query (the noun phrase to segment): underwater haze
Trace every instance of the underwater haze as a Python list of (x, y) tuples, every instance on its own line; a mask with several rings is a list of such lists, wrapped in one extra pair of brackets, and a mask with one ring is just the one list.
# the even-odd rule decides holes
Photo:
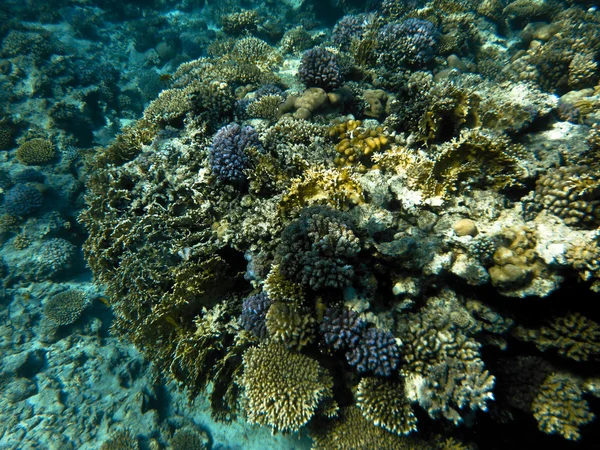
[(0, 450), (492, 450), (545, 448), (598, 449), (600, 401), (600, 11), (592, 0), (0, 0)]

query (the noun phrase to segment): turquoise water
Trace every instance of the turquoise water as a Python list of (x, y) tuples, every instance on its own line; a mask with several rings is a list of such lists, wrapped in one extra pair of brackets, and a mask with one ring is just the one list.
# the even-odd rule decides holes
[(600, 376), (600, 316), (595, 306), (600, 287), (600, 15), (592, 1), (527, 0), (337, 1), (64, 0), (0, 3), (0, 275), (3, 281), (0, 299), (0, 449), (506, 449), (545, 445), (560, 448), (595, 448)]

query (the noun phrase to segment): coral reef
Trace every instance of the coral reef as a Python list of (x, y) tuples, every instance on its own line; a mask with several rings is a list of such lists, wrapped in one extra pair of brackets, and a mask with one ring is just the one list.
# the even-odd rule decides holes
[(385, 379), (375, 378), (362, 378), (357, 388), (357, 404), (366, 418), (375, 424), (393, 433), (401, 435), (408, 434), (416, 430), (416, 426), (417, 420), (408, 401), (404, 395), (404, 387), (402, 382), (397, 382)]
[(4, 198), (4, 208), (6, 213), (19, 217), (26, 217), (34, 213), (40, 209), (43, 203), (43, 196), (39, 189), (33, 186), (26, 184), (18, 184), (6, 192)]
[(540, 177), (537, 182), (535, 201), (553, 214), (563, 219), (566, 224), (576, 227), (595, 228), (600, 224), (600, 181), (593, 169), (587, 166), (568, 166), (555, 169)]
[(389, 68), (396, 69), (406, 66), (413, 68), (422, 68), (429, 64), (435, 55), (437, 44), (437, 31), (434, 25), (430, 21), (411, 18), (399, 23), (392, 23), (388, 24), (381, 29), (378, 36), (380, 53), (380, 61)]
[(266, 293), (262, 292), (248, 297), (242, 302), (242, 312), (240, 318), (240, 323), (245, 330), (251, 332), (259, 338), (264, 339), (268, 338), (268, 331), (266, 325), (266, 316), (272, 303), (272, 301)]
[(589, 409), (587, 402), (583, 398), (583, 391), (579, 383), (567, 375), (559, 373), (551, 373), (542, 384), (539, 392), (532, 404), (532, 410), (541, 431), (550, 434), (559, 434), (569, 440), (578, 440), (581, 436), (579, 427), (592, 421), (595, 416)]

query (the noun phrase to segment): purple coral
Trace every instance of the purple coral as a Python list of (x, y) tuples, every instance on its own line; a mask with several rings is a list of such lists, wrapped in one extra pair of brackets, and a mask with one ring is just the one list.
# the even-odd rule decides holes
[(346, 352), (346, 357), (348, 362), (351, 366), (356, 367), (359, 373), (372, 372), (377, 376), (390, 376), (393, 370), (395, 370), (399, 364), (400, 354), (399, 348), (393, 335), (389, 332), (372, 328), (365, 331), (358, 343), (356, 347), (351, 349)]
[(326, 313), (320, 326), (320, 330), (323, 335), (326, 345), (334, 350), (341, 350), (358, 346), (361, 337), (365, 329), (367, 324), (364, 320), (360, 319), (356, 312), (343, 308), (329, 308)]
[(380, 57), (381, 62), (390, 69), (396, 69), (403, 65), (413, 68), (421, 68), (426, 66), (433, 60), (437, 46), (438, 33), (433, 23), (425, 20), (411, 18), (399, 23), (391, 23), (382, 28), (378, 35), (379, 41), (379, 46), (381, 50)]
[(251, 162), (246, 150), (252, 147), (263, 152), (263, 148), (259, 140), (258, 135), (252, 126), (241, 127), (236, 122), (221, 128), (213, 138), (212, 144), (209, 150), (209, 160), (213, 174), (220, 180), (227, 183), (236, 184), (244, 184), (246, 180), (246, 171), (251, 167)]
[(266, 327), (266, 315), (272, 302), (266, 293), (262, 292), (248, 297), (243, 301), (242, 308), (242, 313), (240, 317), (240, 323), (244, 329), (252, 333), (261, 339), (266, 339), (268, 336), (268, 331)]
[(346, 51), (350, 49), (352, 41), (361, 39), (363, 35), (366, 22), (364, 15), (346, 15), (339, 20), (333, 29), (331, 39), (332, 43), (342, 50)]
[(316, 47), (305, 52), (302, 58), (298, 71), (298, 76), (303, 83), (308, 87), (317, 87), (326, 90), (334, 89), (340, 86), (342, 81), (342, 74), (337, 62), (337, 58), (335, 54), (321, 47)]
[(345, 356), (350, 366), (356, 367), (359, 373), (371, 372), (377, 376), (389, 376), (398, 366), (400, 358), (400, 350), (393, 335), (389, 332), (373, 328), (367, 329), (367, 323), (359, 317), (356, 312), (343, 308), (328, 308), (320, 327), (326, 345), (334, 350), (346, 350)]
[(20, 217), (26, 217), (34, 213), (42, 206), (43, 200), (42, 193), (37, 189), (27, 184), (18, 184), (9, 190), (5, 195), (4, 201), (5, 211), (9, 214)]

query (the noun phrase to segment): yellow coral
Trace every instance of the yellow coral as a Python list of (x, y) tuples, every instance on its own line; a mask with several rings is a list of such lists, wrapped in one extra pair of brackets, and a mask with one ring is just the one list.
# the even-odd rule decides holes
[(372, 377), (366, 377), (361, 380), (357, 389), (357, 404), (366, 418), (375, 424), (393, 433), (400, 435), (408, 434), (416, 430), (416, 426), (417, 420), (407, 399), (404, 393), (404, 386), (402, 382)]
[(51, 161), (55, 157), (56, 151), (54, 145), (49, 140), (38, 138), (23, 143), (16, 151), (16, 158), (22, 163), (28, 165), (36, 165), (45, 164)]
[(247, 419), (252, 423), (271, 426), (273, 431), (296, 432), (311, 419), (321, 404), (332, 395), (333, 381), (326, 371), (319, 366), (318, 362), (304, 355), (290, 352), (282, 344), (270, 343), (248, 349), (243, 356), (244, 372), (240, 382), (245, 390)]
[(553, 373), (546, 378), (533, 402), (532, 409), (540, 430), (548, 434), (558, 434), (569, 440), (579, 440), (581, 436), (579, 427), (592, 421), (595, 416), (590, 410), (588, 404), (583, 398), (583, 391), (578, 381), (566, 374), (558, 373)]
[(319, 205), (327, 205), (342, 210), (352, 206), (364, 203), (362, 188), (352, 172), (348, 169), (326, 169), (322, 167), (308, 168), (302, 176), (292, 180), (291, 185), (283, 195), (279, 205), (280, 212), (285, 215), (293, 212), (297, 212), (308, 206)]
[(270, 338), (275, 342), (283, 343), (289, 349), (300, 350), (314, 341), (316, 320), (311, 316), (310, 311), (303, 308), (297, 308), (284, 303), (276, 302), (271, 305), (266, 316), (266, 325)]
[(375, 425), (364, 417), (360, 410), (356, 407), (348, 407), (341, 410), (340, 417), (311, 427), (310, 434), (314, 443), (312, 450), (388, 450), (428, 448), (407, 437), (401, 437)]
[(578, 361), (587, 361), (600, 356), (600, 325), (584, 316), (578, 313), (572, 313), (565, 316), (556, 318), (547, 325), (541, 328), (535, 341), (536, 345), (543, 351), (555, 347), (560, 355)]
[(270, 299), (276, 302), (292, 302), (298, 305), (304, 300), (304, 294), (302, 286), (287, 279), (281, 273), (278, 265), (273, 265), (265, 280), (264, 289)]
[(333, 125), (329, 130), (329, 136), (339, 141), (336, 145), (335, 148), (338, 155), (335, 160), (336, 165), (340, 166), (351, 165), (357, 166), (360, 172), (366, 172), (367, 168), (371, 166), (371, 156), (375, 153), (386, 149), (390, 141), (390, 137), (386, 136), (384, 128), (380, 126), (373, 128), (367, 128), (363, 126), (361, 121), (352, 119)]

